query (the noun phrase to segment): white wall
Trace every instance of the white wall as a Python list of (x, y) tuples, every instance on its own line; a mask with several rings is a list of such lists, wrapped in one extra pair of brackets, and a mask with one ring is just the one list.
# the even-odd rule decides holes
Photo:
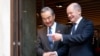
[(10, 56), (10, 0), (0, 0), (0, 56)]

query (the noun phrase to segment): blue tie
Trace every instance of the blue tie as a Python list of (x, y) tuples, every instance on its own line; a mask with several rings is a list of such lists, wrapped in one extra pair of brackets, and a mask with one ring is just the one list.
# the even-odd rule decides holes
[(72, 29), (71, 28), (72, 36), (75, 32), (75, 27), (76, 23), (74, 23)]
[[(53, 48), (53, 41), (51, 36), (48, 37), (49, 41), (50, 47)], [(51, 27), (49, 27), (49, 34), (52, 34)]]

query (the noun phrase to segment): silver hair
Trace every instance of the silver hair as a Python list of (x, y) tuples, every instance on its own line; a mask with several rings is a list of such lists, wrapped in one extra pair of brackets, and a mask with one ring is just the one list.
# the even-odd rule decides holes
[(54, 13), (53, 9), (52, 9), (49, 7), (44, 7), (41, 9), (41, 13), (43, 13), (47, 11), (50, 11), (52, 15), (56, 14)]

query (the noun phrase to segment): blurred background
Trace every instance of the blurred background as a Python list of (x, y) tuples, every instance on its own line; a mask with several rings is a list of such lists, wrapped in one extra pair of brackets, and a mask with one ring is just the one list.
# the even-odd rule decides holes
[(63, 24), (70, 26), (71, 26), (71, 24), (69, 20), (68, 19), (66, 12), (66, 8), (69, 4), (73, 2), (77, 2), (81, 5), (82, 9), (82, 16), (87, 18), (88, 19), (93, 21), (95, 29), (94, 34), (93, 42), (92, 42), (94, 49), (95, 56), (100, 56), (100, 0), (11, 0), (11, 56), (35, 56), (35, 54), (36, 54), (34, 49), (35, 45), (36, 35), (36, 30), (42, 27), (43, 25), (42, 20), (40, 15), (40, 11), (42, 7), (48, 6), (52, 8), (54, 11), (56, 15), (56, 21)]

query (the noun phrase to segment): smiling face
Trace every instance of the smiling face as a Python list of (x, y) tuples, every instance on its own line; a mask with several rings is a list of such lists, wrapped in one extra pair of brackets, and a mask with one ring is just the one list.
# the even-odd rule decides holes
[(74, 4), (72, 4), (68, 6), (66, 10), (66, 12), (70, 21), (73, 23), (74, 23), (78, 20), (81, 15), (81, 10), (80, 10), (76, 8), (75, 8)]
[(41, 13), (42, 20), (45, 26), (46, 25), (48, 27), (52, 26), (54, 22), (55, 18), (55, 15), (53, 14), (49, 11), (44, 11), (46, 12)]

